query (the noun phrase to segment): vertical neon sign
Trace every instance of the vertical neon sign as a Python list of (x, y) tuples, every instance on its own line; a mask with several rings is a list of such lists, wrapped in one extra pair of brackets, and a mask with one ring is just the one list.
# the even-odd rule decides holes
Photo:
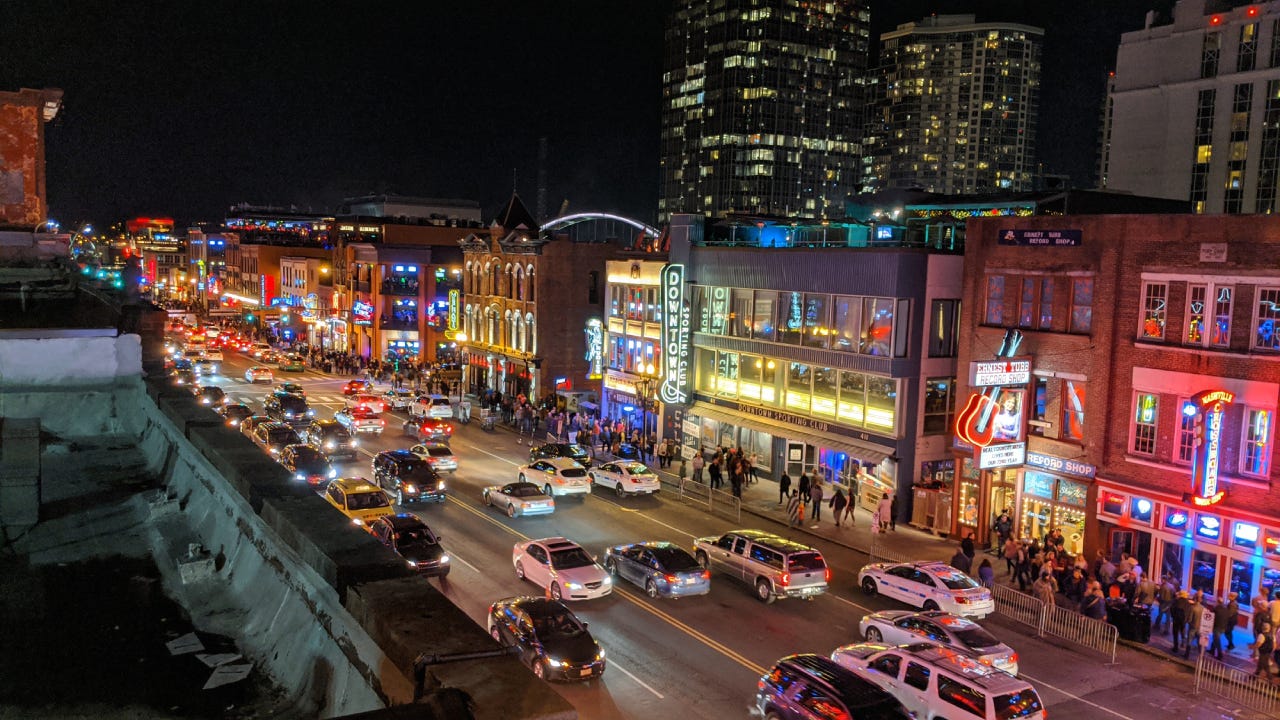
[(685, 301), (684, 264), (668, 264), (663, 269), (661, 276), (661, 288), (663, 309), (662, 342), (664, 350), (662, 355), (663, 379), (659, 394), (664, 403), (687, 403), (689, 386), (690, 326), (690, 309)]
[(1198, 441), (1193, 448), (1192, 467), (1192, 502), (1201, 506), (1216, 504), (1225, 496), (1225, 491), (1219, 489), (1219, 475), (1224, 406), (1234, 401), (1234, 393), (1224, 390), (1203, 391), (1187, 402), (1183, 409), (1184, 415), (1196, 415), (1196, 432)]

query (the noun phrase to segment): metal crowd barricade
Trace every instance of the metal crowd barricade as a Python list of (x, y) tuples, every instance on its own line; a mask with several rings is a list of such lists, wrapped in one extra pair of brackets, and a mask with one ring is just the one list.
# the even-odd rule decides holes
[(1195, 673), (1195, 693), (1209, 692), (1274, 717), (1280, 717), (1280, 689), (1267, 677), (1257, 677), (1253, 673), (1227, 664), (1215, 659), (1208, 653), (1201, 651), (1198, 656)]
[(997, 612), (1003, 616), (1034, 628), (1037, 636), (1041, 636), (1043, 632), (1043, 624), (1045, 612), (1045, 605), (1039, 599), (1008, 586), (996, 584), (991, 589)]
[(669, 478), (662, 476), (662, 482), (675, 487), (681, 500), (688, 500), (705, 506), (709, 512), (717, 513), (731, 517), (737, 522), (741, 522), (741, 499), (721, 490), (712, 489), (709, 485), (677, 477)]
[(873, 533), (871, 539), (871, 546), (868, 554), (870, 562), (878, 562), (899, 563), (916, 562), (918, 558), (896, 552), (877, 540), (881, 537), (881, 533)]
[(1043, 616), (1041, 634), (1050, 634), (1065, 640), (1076, 643), (1110, 656), (1110, 664), (1116, 664), (1116, 650), (1118, 642), (1118, 628), (1109, 623), (1084, 616), (1073, 610), (1051, 605), (1046, 607)]

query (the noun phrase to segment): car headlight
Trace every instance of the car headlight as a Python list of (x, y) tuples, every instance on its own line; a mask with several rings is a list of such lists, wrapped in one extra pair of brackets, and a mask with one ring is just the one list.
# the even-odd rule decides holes
[(610, 576), (606, 574), (603, 579), (603, 584), (606, 585), (611, 585), (611, 578)]
[(418, 567), (416, 562), (411, 560), (407, 560), (407, 564), (410, 568), (414, 568)]
[(606, 652), (602, 647), (599, 651), (596, 657), (597, 661), (605, 659)]
[(285, 416), (287, 419), (291, 419), (294, 417), (294, 413), (290, 411), (285, 412)]
[(337, 477), (337, 473), (336, 468), (331, 467), (328, 472), (327, 477), (333, 479)]
[(359, 445), (359, 441), (357, 439), (353, 438), (351, 440), (351, 445), (352, 447), (356, 447)]
[(334, 441), (330, 440), (329, 440), (325, 442), (324, 447), (331, 450), (335, 447), (335, 445)]
[(295, 480), (304, 481), (306, 480), (306, 477), (304, 473), (296, 473), (294, 477)]
[(437, 490), (440, 491), (444, 491), (445, 489), (445, 483), (444, 481), (440, 481), (437, 485)]
[(308, 409), (306, 414), (309, 416), (314, 416), (315, 414), (315, 410), (313, 409)]
[(547, 661), (548, 665), (553, 668), (557, 668), (562, 667), (564, 663), (554, 658), (548, 658)]
[(270, 453), (273, 454), (279, 454), (279, 449), (274, 447), (269, 447), (271, 448), (268, 448)]
[(404, 491), (408, 493), (416, 493), (417, 489), (415, 485), (411, 484), (404, 484), (403, 487)]
[(566, 583), (566, 587), (571, 590), (583, 590), (583, 585), (579, 583), (571, 582)]
[(448, 555), (441, 555), (438, 562), (441, 564), (447, 564), (451, 561)]
[(362, 526), (365, 524), (364, 523), (361, 519), (357, 518), (353, 518), (352, 523), (357, 526)]

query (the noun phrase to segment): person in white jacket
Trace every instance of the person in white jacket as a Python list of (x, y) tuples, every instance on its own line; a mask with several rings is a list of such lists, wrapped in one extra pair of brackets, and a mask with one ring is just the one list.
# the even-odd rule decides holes
[(884, 532), (890, 523), (892, 510), (892, 501), (887, 493), (882, 493), (882, 497), (878, 504), (875, 517), (876, 525), (874, 529), (875, 532)]

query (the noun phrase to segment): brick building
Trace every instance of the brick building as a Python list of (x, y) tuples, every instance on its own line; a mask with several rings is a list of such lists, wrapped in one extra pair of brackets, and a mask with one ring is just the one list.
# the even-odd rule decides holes
[[(1112, 215), (972, 220), (968, 227), (962, 328), (960, 398), (985, 388), (1002, 417), (1007, 403), (1015, 420), (994, 422), (996, 441), (979, 454), (955, 439), (960, 469), (953, 495), (956, 532), (975, 531), (986, 540), (993, 516), (1006, 507), (1014, 510), (1014, 533), (1021, 537), (1040, 537), (1054, 527), (1062, 528), (1069, 552), (1133, 552), (1148, 572), (1171, 574), (1186, 587), (1220, 597), (1231, 590), (1244, 597), (1280, 581), (1280, 498), (1272, 493), (1274, 416), (1280, 392), (1280, 238), (1280, 219), (1264, 216)], [(1012, 361), (996, 374), (974, 363), (993, 360), (1009, 328), (1019, 328), (1025, 337), (1016, 357), (1030, 361), (1025, 368)], [(975, 428), (962, 413), (957, 422), (971, 437)]]
[(61, 105), (63, 91), (56, 89), (33, 90), (24, 88), (16, 92), (0, 92), (0, 227), (10, 226), (33, 230), (47, 219), (44, 125), (55, 117)]

